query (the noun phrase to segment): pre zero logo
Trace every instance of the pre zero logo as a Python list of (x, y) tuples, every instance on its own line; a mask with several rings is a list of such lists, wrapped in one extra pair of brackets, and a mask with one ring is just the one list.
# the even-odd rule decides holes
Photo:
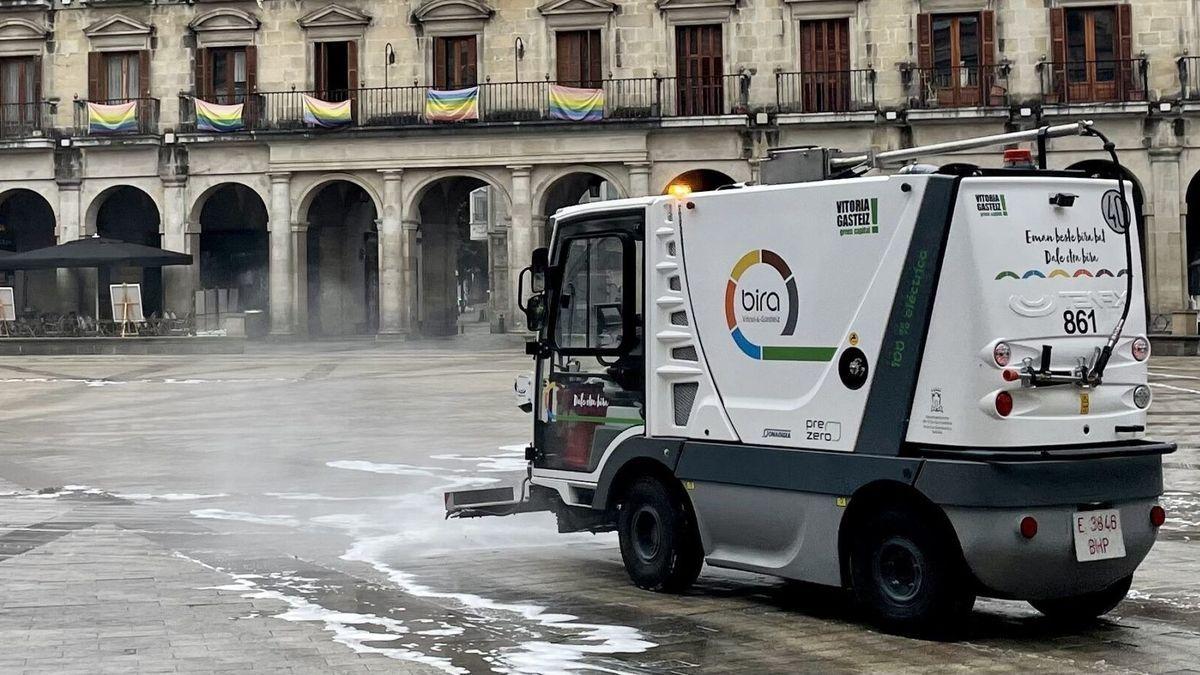
[(799, 300), (797, 283), (788, 264), (775, 252), (765, 249), (756, 249), (745, 254), (736, 262), (730, 274), (725, 293), (725, 314), (732, 338), (743, 353), (757, 360), (829, 361), (835, 352), (834, 348), (791, 346), (761, 345), (747, 335), (748, 331), (760, 335), (773, 333), (772, 327), (778, 324), (780, 337), (792, 336), (797, 324)]

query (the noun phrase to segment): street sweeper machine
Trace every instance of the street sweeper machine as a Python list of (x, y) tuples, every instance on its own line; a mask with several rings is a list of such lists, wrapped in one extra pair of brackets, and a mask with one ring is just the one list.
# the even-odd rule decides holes
[[(461, 517), (555, 511), (561, 531), (617, 531), (627, 573), (640, 588), (680, 592), (696, 579), (704, 563), (851, 589), (871, 619), (891, 630), (931, 635), (958, 626), (978, 595), (1025, 600), (1050, 617), (1081, 621), (1108, 612), (1124, 597), (1163, 520), (1161, 457), (1175, 446), (1145, 439), (1149, 343), (1136, 218), (1113, 145), (1089, 121), (851, 158), (819, 148), (781, 150), (763, 165), (764, 185), (587, 204), (558, 211), (549, 248), (537, 250), (520, 283), (534, 373), (517, 379), (518, 397), (533, 418), (527, 470), (511, 485), (447, 493), (447, 515)], [(1112, 156), (1114, 176), (1046, 169), (1046, 140), (1071, 135), (1096, 138)], [(1005, 146), (1005, 168), (911, 164), (915, 159), (988, 146)], [(904, 167), (886, 176), (869, 174), (898, 163)]]

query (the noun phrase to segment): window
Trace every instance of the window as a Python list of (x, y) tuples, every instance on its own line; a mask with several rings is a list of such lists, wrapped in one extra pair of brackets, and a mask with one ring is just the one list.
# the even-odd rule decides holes
[(40, 121), (39, 111), (40, 105), (40, 59), (35, 57), (0, 58), (0, 122), (6, 132), (13, 126), (27, 126)]
[(136, 52), (103, 53), (103, 91), (100, 98), (112, 100), (126, 100), (140, 97), (141, 64), (140, 53)]
[(245, 47), (234, 47), (230, 48), (211, 48), (204, 50), (204, 71), (199, 82), (201, 96), (217, 103), (227, 104), (244, 102), (250, 90), (249, 58)]
[(556, 58), (557, 82), (562, 85), (575, 87), (596, 88), (601, 87), (602, 68), (601, 32), (597, 30), (561, 31), (556, 33)]
[(922, 14), (918, 16), (918, 52), (919, 70), (916, 82), (919, 103), (946, 106), (1005, 105), (1007, 90), (999, 84), (995, 67), (995, 19), (993, 10), (974, 13), (937, 14)]
[(1129, 4), (1105, 7), (1057, 8), (1051, 10), (1051, 29), (1054, 57), (1053, 74), (1055, 78), (1054, 91), (1064, 102), (1077, 101), (1107, 101), (1130, 100), (1144, 96), (1144, 87), (1135, 76), (1135, 68), (1132, 62), (1131, 11)]
[(433, 81), (435, 90), (451, 90), (471, 87), (477, 84), (477, 54), (476, 35), (462, 36), (434, 37), (434, 54)]
[(577, 238), (566, 243), (558, 309), (555, 321), (555, 347), (561, 351), (581, 351), (591, 353), (616, 353), (624, 344), (624, 318), (627, 311), (623, 291), (625, 285), (626, 259), (626, 247), (623, 239), (615, 235)]
[(354, 92), (359, 88), (358, 67), (358, 43), (353, 41), (314, 42), (314, 82), (318, 97), (330, 101), (341, 101), (354, 98)]
[(851, 84), (849, 36), (849, 19), (826, 19), (800, 22), (802, 111), (807, 112), (844, 112), (851, 109)]
[(677, 115), (688, 116), (717, 115), (724, 113), (723, 68), (723, 50), (722, 25), (712, 25), (676, 26), (676, 39)]

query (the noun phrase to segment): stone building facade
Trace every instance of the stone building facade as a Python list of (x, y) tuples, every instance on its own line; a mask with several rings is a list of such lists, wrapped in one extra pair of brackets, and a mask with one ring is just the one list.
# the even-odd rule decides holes
[[(1091, 117), (1117, 142), (1125, 169), (1137, 187), (1152, 312), (1159, 330), (1190, 301), (1189, 264), (1200, 258), (1200, 156), (1193, 132), (1200, 111), (1197, 0), (387, 0), (0, 0), (0, 228), (0, 247), (22, 249), (99, 233), (193, 254), (192, 267), (95, 275), (22, 276), (19, 302), (42, 309), (90, 307), (98, 283), (130, 278), (144, 283), (149, 308), (187, 312), (198, 287), (240, 287), (244, 305), (268, 309), (274, 334), (443, 334), (455, 331), (465, 250), (487, 261), (488, 317), (495, 331), (516, 325), (515, 280), (554, 210), (600, 193), (630, 196), (661, 193), (675, 180), (703, 188), (757, 178), (759, 162), (771, 147), (815, 144), (855, 151), (890, 149)], [(1050, 166), (1113, 171), (1094, 143), (1068, 139), (1052, 142)], [(478, 119), (436, 122), (427, 104), (430, 91), (472, 90)], [(239, 130), (207, 131), (195, 115), (203, 102), (241, 106)], [(305, 96), (332, 104), (349, 100), (349, 120), (326, 127), (305, 122)], [(119, 106), (135, 100), (135, 113), (116, 134), (94, 126), (88, 103)], [(465, 206), (477, 188), (488, 187), (490, 224), (470, 243)], [(565, 91), (591, 100), (592, 120), (564, 119), (553, 103)], [(940, 159), (995, 164), (991, 152)]]

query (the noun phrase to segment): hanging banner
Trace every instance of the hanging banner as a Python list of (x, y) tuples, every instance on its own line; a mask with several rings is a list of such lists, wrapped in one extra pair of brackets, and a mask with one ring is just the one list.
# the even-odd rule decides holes
[(131, 101), (121, 104), (103, 104), (88, 102), (88, 134), (103, 134), (136, 132), (138, 128), (137, 119), (137, 101)]
[(451, 122), (471, 120), (478, 120), (478, 86), (468, 88), (444, 91), (431, 89), (427, 90), (426, 117), (428, 121), (439, 122)]
[(244, 104), (224, 105), (212, 103), (198, 99), (194, 99), (197, 129), (201, 131), (219, 133), (238, 131), (245, 129), (244, 118)]
[(550, 85), (549, 99), (550, 99), (549, 113), (551, 118), (573, 121), (599, 121), (603, 119), (605, 103), (605, 95), (603, 89), (579, 88), (556, 85)]
[(339, 102), (328, 102), (303, 94), (303, 122), (308, 125), (325, 127), (329, 128), (341, 126), (352, 123), (351, 101), (347, 100)]

